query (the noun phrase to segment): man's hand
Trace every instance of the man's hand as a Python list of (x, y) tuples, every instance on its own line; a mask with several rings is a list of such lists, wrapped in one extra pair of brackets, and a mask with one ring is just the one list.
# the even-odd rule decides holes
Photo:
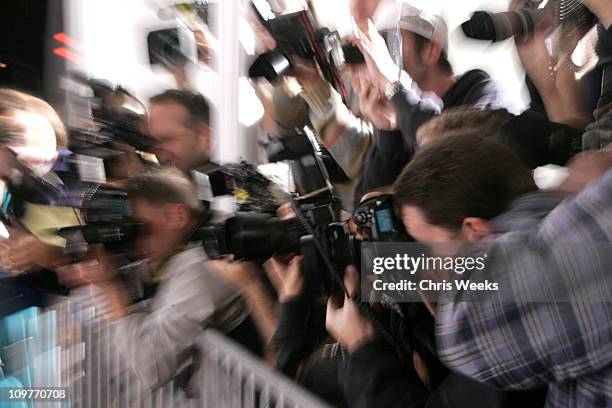
[(120, 179), (128, 179), (132, 176), (141, 172), (144, 170), (144, 166), (137, 153), (135, 148), (125, 143), (117, 142), (112, 142), (113, 149), (117, 152), (120, 153), (113, 165), (114, 175), (113, 173), (113, 178)]
[(4, 239), (0, 241), (0, 263), (3, 267), (16, 273), (29, 272), (33, 272), (45, 268), (52, 268), (58, 265), (61, 261), (63, 257), (63, 249), (59, 247), (46, 244), (34, 235), (9, 228), (10, 235), (10, 239)]
[(606, 29), (612, 25), (612, 9), (610, 6), (609, 0), (583, 0), (583, 4), (588, 7), (593, 14), (599, 19), (601, 23)]
[(353, 75), (352, 80), (353, 88), (359, 98), (360, 109), (362, 116), (373, 124), (377, 129), (390, 130), (397, 129), (397, 112), (395, 106), (389, 101), (382, 96), (379, 89), (366, 79), (366, 75), (361, 73)]
[(605, 105), (597, 109), (593, 112), (593, 117), (596, 119), (598, 119), (602, 117), (609, 112), (611, 112), (612, 110), (612, 102), (610, 103)]
[[(206, 261), (205, 264), (207, 266), (222, 279), (242, 292), (242, 296), (249, 308), (252, 316), (264, 340), (266, 345), (270, 345), (273, 336), (278, 326), (277, 307), (276, 302), (271, 298), (270, 293), (261, 280), (261, 268), (257, 265), (251, 262), (240, 261), (234, 262), (228, 258), (224, 259)], [(266, 354), (271, 353), (271, 350), (267, 350)]]
[(264, 49), (268, 51), (272, 50), (276, 48), (276, 41), (265, 27), (264, 27), (258, 22), (254, 22), (251, 24), (254, 35)]
[(211, 269), (219, 278), (231, 285), (243, 291), (247, 291), (260, 283), (261, 272), (261, 268), (253, 262), (241, 261), (232, 261), (229, 257), (220, 259), (206, 261), (205, 265)]
[(399, 69), (390, 55), (383, 37), (377, 31), (371, 20), (368, 20), (368, 31), (367, 33), (360, 30), (355, 23), (353, 25), (354, 43), (364, 55), (367, 67), (374, 85), (380, 90), (384, 90), (388, 85), (398, 80), (399, 76)]
[[(517, 51), (525, 71), (534, 84), (542, 98), (550, 121), (566, 124), (578, 128), (584, 128), (590, 121), (589, 113), (584, 110), (583, 92), (580, 83), (576, 78), (576, 71), (581, 68), (574, 65), (569, 55), (557, 52), (558, 55), (549, 55), (545, 41), (553, 32), (555, 28), (551, 1), (544, 7), (545, 16), (536, 26), (533, 33), (521, 37), (515, 36)], [(563, 43), (561, 48), (567, 50), (574, 50), (580, 39), (584, 37), (584, 28), (575, 27), (570, 31), (566, 31), (560, 38)], [(514, 0), (510, 6), (510, 10), (516, 9), (521, 1)], [(582, 69), (588, 69), (587, 65)]]
[(324, 85), (325, 85), (325, 81), (322, 77), (315, 63), (299, 58), (294, 58), (292, 64), (293, 74), (305, 91), (310, 91), (315, 90)]
[(202, 24), (197, 30), (193, 30), (194, 38), (195, 38), (198, 51), (198, 57), (199, 61), (205, 64), (210, 65), (215, 62), (215, 58), (217, 58), (219, 48), (219, 42), (215, 36), (210, 30), (207, 25)]
[[(367, 318), (362, 315), (357, 306), (350, 298), (345, 297), (343, 305), (338, 307), (331, 298), (327, 301), (326, 326), (329, 333), (345, 347), (349, 352), (353, 352), (361, 346), (374, 338), (375, 332), (373, 325)], [(348, 266), (345, 272), (344, 283), (347, 290), (351, 294), (359, 289), (359, 277), (357, 269), (353, 266)]]
[(74, 287), (92, 284), (99, 285), (113, 280), (117, 275), (117, 270), (112, 263), (103, 247), (99, 245), (91, 246), (88, 252), (89, 259), (79, 262), (59, 267), (55, 269), (58, 275), (60, 282), (65, 285), (70, 287)]
[(287, 262), (280, 257), (275, 256), (266, 263), (266, 271), (277, 292), (280, 302), (286, 302), (301, 295), (303, 290), (304, 282), (303, 273), (301, 268), (303, 256), (296, 256), (292, 258)]
[(612, 169), (612, 145), (604, 149), (586, 152), (579, 154), (572, 159), (568, 166), (569, 175), (559, 188), (560, 190), (571, 193), (577, 193), (586, 187), (586, 185), (600, 178)]
[[(546, 47), (545, 40), (552, 32), (554, 26), (549, 20), (544, 20), (537, 24), (533, 33), (524, 37), (515, 36), (515, 42), (520, 59), (523, 66), (528, 75), (533, 79), (537, 79), (539, 73), (548, 75), (549, 67), (555, 65), (554, 59), (550, 56)], [(554, 84), (554, 78), (548, 77), (551, 84)]]
[(291, 219), (296, 217), (296, 215), (290, 202), (288, 202), (279, 206), (276, 211), (277, 216), (280, 220), (284, 220)]

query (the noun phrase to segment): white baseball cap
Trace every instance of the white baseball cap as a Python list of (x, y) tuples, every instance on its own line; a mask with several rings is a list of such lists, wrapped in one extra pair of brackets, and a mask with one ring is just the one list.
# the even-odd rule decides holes
[(448, 53), (448, 30), (445, 21), (438, 15), (415, 6), (409, 1), (402, 0), (389, 4), (382, 5), (381, 9), (377, 11), (374, 21), (375, 26), (378, 31), (382, 31), (396, 29), (406, 30), (412, 32), (441, 45), (445, 52)]

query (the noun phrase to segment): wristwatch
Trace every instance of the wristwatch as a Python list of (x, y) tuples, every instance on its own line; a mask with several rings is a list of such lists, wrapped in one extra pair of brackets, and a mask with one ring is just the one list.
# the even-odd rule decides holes
[(401, 89), (403, 85), (402, 84), (399, 79), (387, 85), (384, 90), (384, 96), (387, 100), (391, 100)]
[(407, 73), (403, 70), (400, 70), (398, 74), (398, 79), (395, 81), (390, 83), (385, 87), (384, 92), (384, 97), (388, 100), (390, 100), (403, 88), (409, 89), (411, 80)]

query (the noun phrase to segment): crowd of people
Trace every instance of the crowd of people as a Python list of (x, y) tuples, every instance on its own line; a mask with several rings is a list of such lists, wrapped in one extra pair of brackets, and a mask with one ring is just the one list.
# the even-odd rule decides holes
[[(0, 165), (3, 236), (0, 240), (0, 309), (4, 316), (31, 305), (43, 307), (85, 286), (93, 286), (106, 305), (105, 321), (120, 333), (113, 344), (146, 389), (155, 390), (174, 380), (182, 388), (181, 399), (198, 398), (199, 384), (206, 379), (199, 367), (195, 340), (205, 329), (215, 328), (332, 405), (351, 407), (612, 407), (612, 301), (608, 274), (612, 250), (612, 138), (612, 105), (609, 88), (593, 95), (590, 84), (578, 78), (570, 54), (552, 53), (547, 45), (555, 24), (552, 18), (539, 21), (533, 32), (514, 38), (530, 90), (531, 106), (519, 115), (511, 112), (515, 105), (484, 70), (476, 69), (458, 75), (449, 61), (449, 34), (443, 18), (414, 7), (409, 0), (348, 0), (354, 25), (351, 43), (363, 54), (364, 64), (344, 66), (344, 93), (328, 82), (316, 62), (295, 58), (289, 75), (275, 82), (268, 93), (260, 93), (265, 111), (264, 128), (272, 137), (309, 125), (348, 178), (334, 187), (348, 213), (366, 199), (388, 193), (407, 236), (419, 243), (478, 243), (489, 256), (486, 278), (507, 282), (512, 300), (493, 297), (484, 301), (466, 301), (468, 295), (459, 291), (452, 300), (404, 304), (399, 315), (411, 339), (409, 355), (402, 355), (359, 304), (360, 272), (352, 265), (344, 270), (345, 299), (311, 291), (304, 272), (305, 254), (280, 254), (253, 262), (208, 253), (196, 232), (202, 226), (230, 216), (216, 209), (207, 175), (221, 167), (211, 160), (213, 142), (222, 138), (212, 127), (214, 105), (195, 91), (171, 88), (151, 98), (140, 128), (149, 141), (147, 161), (130, 145), (114, 142), (103, 183), (95, 183), (95, 189), (110, 191), (129, 208), (129, 220), (139, 226), (131, 249), (114, 252), (102, 244), (77, 245), (63, 230), (85, 230), (93, 212), (80, 214), (93, 183), (82, 181), (84, 162), (67, 148), (75, 144), (57, 112), (40, 98), (11, 89), (0, 89)], [(579, 27), (563, 41), (578, 40), (594, 29), (599, 62), (591, 69), (604, 72), (612, 57), (612, 9), (608, 0), (583, 0), (596, 19), (595, 29)], [(537, 187), (533, 170), (548, 163), (566, 168), (562, 181), (547, 189)], [(554, 288), (561, 301), (524, 301), (525, 292)], [(390, 54), (384, 33), (399, 26), (401, 61)], [(267, 50), (277, 45), (270, 33), (260, 26), (255, 29)], [(276, 214), (281, 220), (297, 217), (291, 206), (280, 205)], [(349, 221), (353, 233), (361, 239), (360, 231)]]

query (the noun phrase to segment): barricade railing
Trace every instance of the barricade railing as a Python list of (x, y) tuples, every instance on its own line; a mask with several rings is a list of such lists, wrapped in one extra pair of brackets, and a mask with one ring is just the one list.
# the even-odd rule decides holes
[[(53, 308), (42, 313), (29, 311), (20, 318), (21, 323), (10, 323), (20, 325), (29, 330), (17, 328), (16, 332), (22, 331), (23, 337), (14, 341), (27, 346), (22, 351), (33, 354), (21, 362), (5, 361), (5, 374), (19, 379), (24, 387), (62, 387), (67, 389), (71, 401), (64, 402), (44, 403), (44, 406), (56, 408), (95, 408), (99, 407), (128, 408), (206, 407), (285, 408), (313, 408), (326, 407), (325, 403), (251, 354), (239, 344), (213, 329), (206, 330), (195, 342), (202, 355), (199, 374), (203, 374), (199, 388), (200, 398), (188, 401), (172, 381), (156, 391), (146, 391), (117, 349), (114, 340), (116, 330), (114, 326), (105, 324), (96, 312), (96, 307), (67, 300), (56, 304)], [(12, 351), (17, 347), (12, 344), (0, 344), (0, 351)]]

